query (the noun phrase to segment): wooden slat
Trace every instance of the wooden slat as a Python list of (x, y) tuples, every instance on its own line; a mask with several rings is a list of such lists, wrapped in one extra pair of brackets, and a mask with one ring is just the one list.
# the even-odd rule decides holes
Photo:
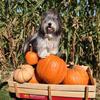
[[(84, 98), (85, 94), (85, 92), (79, 92), (65, 91), (52, 91), (51, 89), (51, 96), (57, 96), (70, 97), (80, 97)], [(48, 96), (48, 91), (47, 90), (43, 90), (29, 89), (20, 88), (16, 89), (19, 90), (16, 92), (20, 93), (31, 94), (37, 95), (41, 95)], [(88, 97), (91, 98), (95, 98), (95, 92), (88, 92)], [(9, 91), (12, 92), (16, 93), (15, 92), (15, 89), (13, 87), (9, 87)]]
[[(65, 91), (67, 90), (68, 91), (85, 91), (85, 87), (88, 85), (59, 85), (49, 84), (35, 84), (27, 83), (21, 84), (17, 83), (17, 87), (22, 88), (24, 88), (31, 89), (29, 88), (34, 89), (39, 89), (48, 90), (48, 86), (52, 87), (51, 88), (51, 90)], [(96, 86), (94, 85), (89, 85), (88, 84), (89, 91), (96, 91)], [(10, 80), (9, 85), (10, 87), (14, 87), (14, 84), (17, 82), (11, 82)]]
[(15, 92), (17, 97), (19, 97), (19, 93), (17, 92), (18, 90), (16, 82), (14, 85)]
[(51, 92), (51, 88), (52, 87), (48, 86), (48, 99), (51, 100), (52, 100)]
[(88, 91), (88, 87), (86, 87), (85, 90), (85, 100), (88, 100), (88, 96), (89, 92)]
[[(70, 97), (80, 97), (84, 98), (84, 92), (73, 92), (67, 91), (69, 92), (56, 91), (51, 91), (51, 95), (53, 96), (57, 96)], [(95, 98), (95, 93), (93, 92), (89, 92), (88, 95), (89, 98)]]

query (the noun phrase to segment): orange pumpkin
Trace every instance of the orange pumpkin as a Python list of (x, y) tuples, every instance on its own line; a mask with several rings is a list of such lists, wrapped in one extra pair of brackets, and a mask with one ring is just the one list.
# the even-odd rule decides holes
[(83, 68), (79, 65), (73, 65), (73, 67), (71, 68), (67, 68), (66, 71), (66, 75), (64, 79), (63, 84), (76, 85), (87, 85), (89, 81), (89, 77), (88, 74), (84, 68)]
[(34, 73), (34, 69), (31, 65), (26, 64), (18, 66), (18, 69), (15, 70), (13, 74), (13, 76), (14, 80), (20, 83), (23, 83), (29, 81), (32, 77)]
[(51, 55), (45, 58), (40, 60), (37, 65), (36, 70), (39, 77), (41, 79), (45, 82), (47, 83), (54, 84), (58, 84), (62, 82), (65, 76), (66, 72), (66, 64), (62, 59), (57, 56), (53, 55)]
[(29, 79), (29, 83), (39, 83), (37, 79), (37, 76), (35, 72), (35, 68), (34, 71), (34, 72), (32, 77), (30, 81)]
[(37, 64), (38, 62), (38, 57), (37, 53), (36, 53), (32, 51), (28, 51), (25, 56), (26, 62), (31, 65)]

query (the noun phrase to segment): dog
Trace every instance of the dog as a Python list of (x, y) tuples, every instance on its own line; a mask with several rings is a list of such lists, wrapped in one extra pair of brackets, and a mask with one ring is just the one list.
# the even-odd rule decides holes
[(24, 44), (23, 49), (24, 53), (25, 53), (29, 50), (30, 46), (31, 43), (32, 49), (33, 51), (37, 52), (37, 53), (40, 58), (44, 58), (50, 55), (51, 54), (57, 54), (59, 50), (59, 46), (60, 40), (62, 36), (62, 28), (61, 19), (57, 11), (53, 9), (52, 9), (48, 10), (49, 11), (43, 13), (42, 16), (40, 26), (38, 31), (35, 35), (30, 38), (28, 38)]

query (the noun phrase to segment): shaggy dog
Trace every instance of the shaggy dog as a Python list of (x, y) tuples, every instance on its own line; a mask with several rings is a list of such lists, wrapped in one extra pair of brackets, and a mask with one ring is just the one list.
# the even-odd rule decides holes
[(23, 50), (25, 54), (29, 49), (31, 43), (33, 51), (37, 52), (38, 56), (42, 58), (44, 58), (49, 55), (52, 54), (57, 54), (58, 52), (58, 48), (61, 37), (61, 28), (62, 30), (61, 24), (61, 20), (59, 14), (53, 9), (52, 9), (44, 13), (43, 14), (41, 20), (41, 22), (39, 30), (34, 36), (26, 40), (25, 44), (24, 42)]

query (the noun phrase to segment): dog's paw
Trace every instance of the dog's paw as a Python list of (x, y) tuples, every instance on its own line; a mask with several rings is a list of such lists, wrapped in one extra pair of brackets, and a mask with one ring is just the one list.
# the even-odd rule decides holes
[(53, 48), (49, 50), (49, 53), (52, 54), (57, 54), (58, 52), (58, 48)]
[(46, 50), (38, 52), (38, 56), (41, 58), (45, 58), (50, 55), (47, 51), (48, 50)]

